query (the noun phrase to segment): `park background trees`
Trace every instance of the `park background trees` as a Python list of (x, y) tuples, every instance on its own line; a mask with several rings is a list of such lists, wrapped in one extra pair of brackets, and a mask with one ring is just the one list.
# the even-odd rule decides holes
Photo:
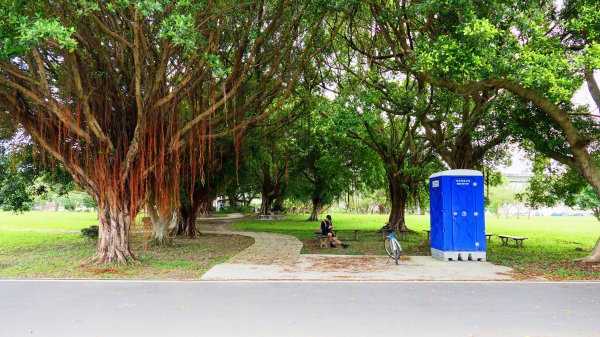
[[(594, 73), (600, 66), (598, 3), (585, 0), (567, 0), (562, 7), (552, 2), (488, 1), (480, 4), (462, 0), (434, 1), (354, 1), (328, 2), (307, 0), (243, 1), (233, 4), (221, 1), (87, 1), (40, 3), (5, 1), (0, 9), (0, 37), (5, 45), (0, 53), (0, 132), (4, 135), (21, 132), (31, 139), (18, 171), (4, 148), (0, 168), (6, 173), (2, 186), (27, 197), (25, 181), (37, 162), (65, 170), (98, 204), (101, 234), (93, 261), (124, 264), (136, 260), (129, 247), (131, 221), (145, 205), (154, 221), (154, 240), (165, 245), (170, 226), (174, 235), (196, 236), (196, 214), (219, 194), (248, 203), (254, 195), (262, 195), (261, 214), (281, 209), (285, 197), (311, 203), (311, 222), (336, 199), (357, 189), (369, 190), (381, 188), (384, 176), (391, 207), (389, 221), (403, 230), (406, 204), (421, 205), (428, 175), (442, 168), (483, 170), (488, 183), (496, 165), (506, 160), (508, 142), (562, 164), (564, 170), (583, 180), (567, 179), (565, 185), (590, 209), (600, 194), (599, 144), (600, 126), (592, 108), (573, 105), (573, 95), (585, 82), (597, 109), (600, 95)], [(13, 198), (9, 203), (25, 205), (28, 199)], [(600, 250), (598, 243), (590, 260), (599, 260)], [(528, 199), (533, 206), (537, 195)]]

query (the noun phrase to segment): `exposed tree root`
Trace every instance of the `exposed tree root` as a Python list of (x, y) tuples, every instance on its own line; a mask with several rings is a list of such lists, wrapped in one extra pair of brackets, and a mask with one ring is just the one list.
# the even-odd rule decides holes
[(587, 256), (583, 258), (576, 259), (573, 261), (576, 261), (584, 263), (600, 263), (600, 237), (596, 242), (595, 246), (591, 253)]
[(131, 251), (127, 250), (128, 251), (115, 250), (114, 254), (110, 254), (107, 252), (98, 252), (90, 258), (83, 261), (80, 265), (83, 266), (92, 264), (97, 265), (130, 265), (139, 263), (139, 262)]

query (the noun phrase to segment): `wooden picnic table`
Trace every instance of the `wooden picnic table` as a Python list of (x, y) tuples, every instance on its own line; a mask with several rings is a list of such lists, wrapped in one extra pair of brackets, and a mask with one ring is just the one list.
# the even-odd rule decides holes
[(508, 246), (508, 241), (509, 239), (513, 239), (514, 240), (517, 247), (523, 247), (523, 241), (529, 238), (525, 237), (516, 236), (506, 235), (496, 235), (501, 238), (502, 242), (502, 246)]
[(331, 231), (333, 232), (333, 233), (336, 237), (338, 236), (338, 232), (354, 232), (354, 239), (355, 241), (359, 241), (359, 236), (360, 230), (352, 229), (335, 229)]

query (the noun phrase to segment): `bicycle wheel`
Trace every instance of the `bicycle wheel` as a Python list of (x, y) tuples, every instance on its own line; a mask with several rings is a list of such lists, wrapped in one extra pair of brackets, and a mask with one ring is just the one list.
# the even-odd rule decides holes
[(394, 250), (392, 246), (393, 243), (392, 242), (387, 236), (384, 241), (384, 248), (386, 252), (389, 257), (394, 258), (393, 252)]
[(399, 249), (394, 249), (392, 253), (393, 256), (392, 257), (394, 260), (397, 266), (399, 263), (399, 259), (400, 253)]
[(394, 241), (398, 250), (399, 256), (401, 256), (402, 252), (402, 248), (399, 241), (398, 240), (394, 238)]
[(395, 239), (394, 238), (392, 244), (394, 245), (392, 253), (393, 254), (392, 258), (396, 261), (395, 262), (397, 266), (399, 263), (399, 259), (402, 250), (399, 242)]

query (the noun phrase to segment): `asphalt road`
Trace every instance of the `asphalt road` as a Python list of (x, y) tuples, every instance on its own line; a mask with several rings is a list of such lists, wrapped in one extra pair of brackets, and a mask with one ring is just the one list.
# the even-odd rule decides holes
[(121, 281), (0, 281), (0, 337), (38, 336), (62, 337), (71, 336), (81, 337), (90, 336), (110, 337), (129, 336), (162, 337), (195, 336), (420, 336), (448, 337), (453, 336), (578, 336), (600, 336), (600, 283), (402, 282), (153, 282)]

